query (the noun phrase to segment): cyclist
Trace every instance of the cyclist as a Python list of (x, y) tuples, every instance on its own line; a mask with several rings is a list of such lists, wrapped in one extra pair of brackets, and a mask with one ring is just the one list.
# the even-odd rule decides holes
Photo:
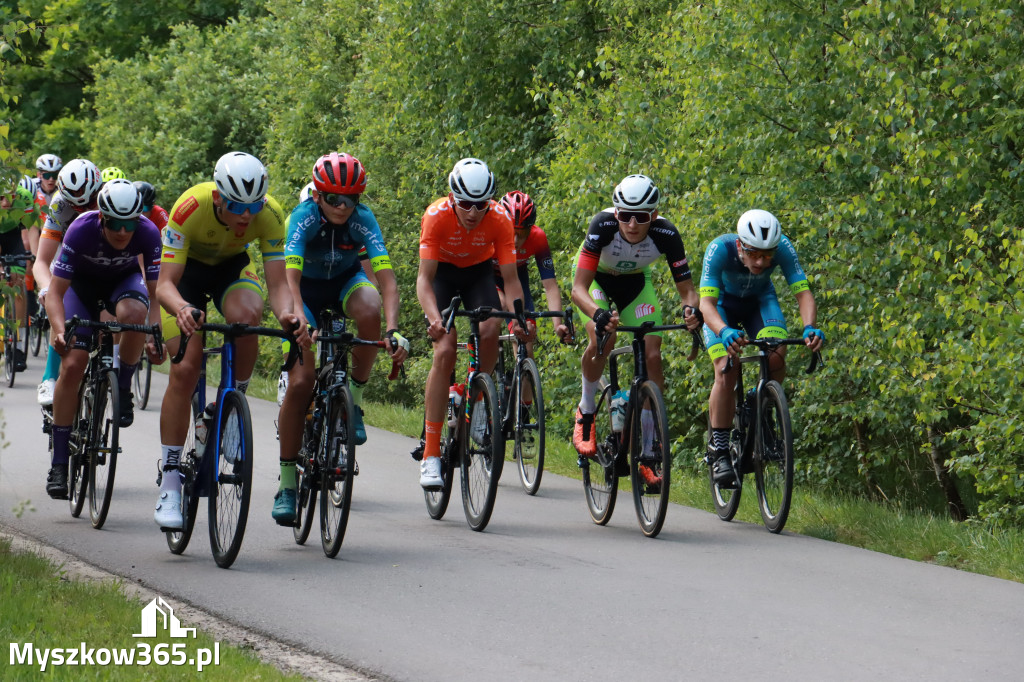
[[(159, 323), (159, 311), (148, 303), (155, 294), (160, 254), (160, 232), (149, 220), (141, 216), (142, 200), (134, 186), (125, 179), (107, 182), (98, 194), (99, 210), (85, 213), (74, 220), (65, 233), (59, 258), (55, 261), (46, 304), (54, 333), (55, 354), (62, 357), (62, 370), (56, 384), (53, 403), (52, 450), (51, 468), (48, 473), (46, 491), (52, 498), (68, 498), (69, 439), (78, 405), (79, 389), (88, 361), (89, 341), (93, 332), (87, 328), (78, 328), (70, 346), (64, 344), (65, 319), (74, 316), (88, 320), (97, 319), (103, 309), (116, 316), (118, 321), (127, 324)], [(128, 427), (132, 422), (130, 385), (133, 373), (141, 355), (145, 339), (138, 333), (122, 334), (119, 352), (121, 356), (118, 380), (121, 403), (120, 427)], [(160, 351), (150, 342), (148, 350), (152, 359)], [(140, 272), (138, 262), (141, 254), (146, 274)]]
[(26, 260), (11, 266), (11, 283), (17, 290), (13, 300), (18, 327), (14, 332), (15, 345), (14, 352), (15, 371), (22, 371), (26, 370), (26, 357), (20, 343), (16, 343), (20, 334), (27, 334), (29, 330), (21, 328), (20, 323), (24, 318), (26, 301), (24, 286), (26, 262), (30, 256), (26, 229), (37, 222), (39, 213), (33, 192), (18, 183), (8, 192), (0, 196), (0, 255), (24, 255)]
[[(510, 216), (500, 203), (492, 199), (495, 189), (494, 176), (483, 161), (473, 158), (465, 158), (456, 163), (448, 178), (450, 194), (434, 201), (423, 214), (419, 249), (420, 259), (417, 280), (417, 294), (434, 348), (434, 355), (425, 390), (425, 449), (421, 464), (420, 485), (428, 490), (441, 486), (440, 446), (441, 424), (444, 419), (450, 380), (455, 365), (457, 344), (455, 330), (446, 333), (440, 311), (448, 306), (456, 295), (461, 296), (465, 307), (470, 309), (482, 306), (502, 307), (497, 291), (491, 259), (496, 258), (504, 283), (508, 309), (512, 311), (514, 300), (524, 298), (515, 267), (514, 231)], [(499, 319), (489, 319), (480, 325), (481, 335), (479, 353), (480, 370), (489, 374), (495, 366), (498, 350)], [(516, 326), (515, 333), (523, 341), (529, 340), (526, 331)]]
[[(41, 304), (45, 305), (45, 298), (51, 279), (51, 265), (61, 244), (65, 230), (80, 214), (97, 208), (96, 199), (102, 183), (99, 169), (90, 161), (83, 159), (73, 159), (63, 166), (58, 174), (57, 189), (53, 196), (40, 238), (36, 260), (32, 269), (38, 291), (37, 296)], [(38, 403), (44, 407), (52, 404), (55, 383), (59, 373), (61, 361), (57, 352), (51, 352), (47, 358), (47, 363), (38, 391)], [(51, 335), (50, 351), (54, 349)]]
[[(285, 232), (284, 218), (278, 202), (267, 194), (269, 182), (266, 170), (257, 157), (238, 151), (225, 154), (216, 163), (213, 182), (200, 183), (185, 191), (174, 204), (168, 226), (163, 230), (163, 246), (157, 296), (163, 310), (163, 329), (170, 353), (176, 354), (181, 334), (192, 335), (203, 321), (207, 301), (212, 301), (228, 323), (260, 324), (264, 306), (264, 286), (246, 249), (250, 242), (259, 241), (271, 306), (283, 328), (296, 330), (297, 341), (305, 348), (310, 344), (302, 311), (293, 311), (293, 300), (285, 278), (284, 246)], [(202, 344), (192, 343), (181, 363), (172, 366), (161, 410), (162, 483), (153, 518), (161, 528), (181, 529), (181, 476), (174, 475), (187, 433), (192, 393), (197, 385), (202, 355)], [(239, 391), (247, 388), (258, 353), (257, 336), (248, 336), (237, 339), (236, 368)], [(193, 309), (202, 313), (198, 322), (192, 317)]]
[[(58, 156), (51, 154), (43, 154), (36, 159), (37, 178), (33, 179), (34, 184), (33, 191), (39, 204), (44, 207), (50, 205), (54, 199), (54, 195), (57, 190), (57, 180), (59, 172), (63, 166), (63, 162)], [(28, 229), (29, 247), (32, 254), (36, 255), (38, 251), (38, 245), (44, 214), (40, 213), (40, 227), (32, 226)]]
[[(722, 374), (728, 356), (735, 356), (747, 342), (746, 334), (761, 338), (786, 338), (787, 328), (771, 278), (772, 271), (780, 267), (797, 301), (804, 326), (803, 337), (810, 350), (817, 351), (822, 347), (826, 336), (816, 326), (817, 307), (806, 276), (799, 263), (794, 245), (782, 234), (779, 222), (769, 211), (755, 209), (743, 213), (737, 222), (737, 232), (723, 235), (712, 241), (705, 252), (700, 288), (700, 307), (705, 320), (704, 333), (705, 343), (714, 366), (714, 382), (708, 404), (712, 431), (708, 458), (715, 482), (723, 488), (735, 483), (735, 475), (728, 454), (729, 436), (735, 413), (734, 389), (738, 364), (726, 375)], [(781, 382), (785, 375), (785, 347), (781, 347), (769, 358), (772, 378)]]
[[(535, 306), (530, 289), (529, 261), (532, 257), (535, 261), (545, 294), (549, 311), (562, 311), (561, 295), (555, 275), (552, 255), (545, 232), (535, 224), (537, 213), (534, 202), (526, 193), (519, 191), (512, 191), (503, 196), (500, 203), (512, 219), (514, 230), (514, 242), (516, 257), (516, 270), (523, 294), (525, 310), (534, 311)], [(568, 328), (560, 318), (555, 327), (556, 336), (563, 342), (567, 341)], [(495, 266), (495, 276), (501, 300), (505, 304), (504, 283), (496, 262), (492, 260)], [(528, 354), (533, 357), (533, 342), (527, 342)]]
[[(317, 159), (312, 172), (314, 186), (309, 199), (300, 203), (290, 215), (286, 248), (286, 274), (295, 309), (303, 309), (307, 320), (315, 326), (324, 308), (340, 302), (342, 312), (356, 322), (358, 337), (371, 340), (380, 340), (382, 303), (389, 339), (388, 351), (394, 361), (403, 363), (408, 353), (408, 342), (398, 331), (400, 294), (380, 229), (372, 211), (359, 200), (366, 187), (366, 173), (360, 162), (350, 154), (333, 152)], [(279, 417), (280, 459), (281, 475), (272, 515), (279, 524), (292, 525), (296, 514), (296, 459), (301, 440), (305, 414), (312, 398), (316, 366), (313, 351), (304, 351), (304, 364), (292, 366)], [(378, 351), (376, 347), (360, 346), (353, 349), (350, 376), (350, 387), (355, 406), (354, 441), (358, 445), (367, 442), (361, 404), (363, 391)], [(359, 254), (364, 246), (379, 283), (379, 289), (371, 283), (362, 269)]]
[(134, 184), (143, 200), (143, 215), (155, 224), (161, 231), (167, 224), (169, 219), (169, 215), (166, 210), (155, 203), (156, 199), (156, 191), (153, 185), (144, 181), (135, 181)]
[[(571, 298), (581, 313), (592, 319), (587, 323), (588, 343), (582, 357), (582, 395), (576, 414), (573, 443), (580, 456), (591, 457), (597, 453), (594, 415), (600, 380), (607, 362), (607, 352), (597, 355), (597, 333), (610, 334), (607, 348), (614, 346), (616, 329), (620, 323), (631, 326), (650, 321), (657, 325), (662, 323), (662, 308), (651, 282), (651, 265), (664, 255), (683, 305), (684, 322), (691, 331), (699, 327), (698, 299), (682, 240), (676, 227), (657, 212), (661, 194), (651, 179), (645, 175), (635, 174), (625, 177), (613, 190), (613, 207), (601, 211), (592, 218), (585, 238), (577, 254)], [(649, 377), (664, 389), (660, 334), (656, 332), (645, 336), (645, 356)], [(640, 413), (645, 452), (652, 447), (653, 417), (647, 409)], [(618, 311), (610, 312), (610, 302), (615, 302)]]

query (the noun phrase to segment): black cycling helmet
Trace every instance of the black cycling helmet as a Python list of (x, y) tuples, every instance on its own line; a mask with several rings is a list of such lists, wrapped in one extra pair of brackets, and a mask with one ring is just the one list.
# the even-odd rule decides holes
[(143, 206), (151, 207), (155, 204), (156, 196), (156, 190), (150, 183), (143, 181), (136, 181), (133, 183), (141, 198), (142, 196)]

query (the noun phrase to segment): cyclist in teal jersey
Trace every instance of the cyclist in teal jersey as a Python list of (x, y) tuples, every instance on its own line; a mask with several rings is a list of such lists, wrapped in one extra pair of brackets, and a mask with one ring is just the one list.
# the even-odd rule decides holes
[[(770, 212), (752, 209), (740, 216), (736, 233), (725, 234), (712, 241), (705, 253), (700, 288), (700, 307), (704, 317), (704, 336), (707, 349), (714, 365), (714, 382), (709, 402), (710, 421), (712, 429), (709, 456), (715, 482), (724, 487), (735, 483), (735, 475), (728, 454), (729, 435), (735, 412), (734, 388), (739, 370), (738, 362), (728, 374), (722, 374), (729, 356), (736, 356), (747, 341), (747, 334), (760, 338), (786, 338), (787, 328), (771, 278), (772, 271), (779, 267), (796, 297), (804, 327), (803, 336), (810, 351), (820, 350), (826, 337), (816, 325), (817, 307), (806, 276), (799, 263), (796, 251), (789, 239), (782, 235), (779, 222)], [(785, 375), (785, 349), (783, 345), (770, 358), (772, 378), (781, 382)]]

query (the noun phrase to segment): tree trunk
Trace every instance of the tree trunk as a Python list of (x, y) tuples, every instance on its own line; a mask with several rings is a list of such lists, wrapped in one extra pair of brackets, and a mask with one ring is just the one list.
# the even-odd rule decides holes
[(938, 434), (930, 425), (927, 429), (928, 440), (931, 446), (929, 452), (933, 468), (938, 482), (945, 495), (950, 516), (954, 521), (961, 522), (967, 519), (968, 513), (965, 505), (957, 489), (952, 475), (945, 464), (945, 457), (940, 446)]

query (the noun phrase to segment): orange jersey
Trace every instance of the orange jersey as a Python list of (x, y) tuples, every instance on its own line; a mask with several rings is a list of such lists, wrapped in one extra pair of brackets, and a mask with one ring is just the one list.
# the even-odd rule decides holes
[(501, 265), (515, 264), (514, 228), (510, 217), (501, 204), (493, 200), (489, 201), (489, 210), (479, 225), (469, 231), (459, 224), (452, 203), (446, 197), (437, 200), (428, 207), (422, 218), (419, 253), (421, 260), (433, 260), (461, 267), (469, 267), (493, 258)]

